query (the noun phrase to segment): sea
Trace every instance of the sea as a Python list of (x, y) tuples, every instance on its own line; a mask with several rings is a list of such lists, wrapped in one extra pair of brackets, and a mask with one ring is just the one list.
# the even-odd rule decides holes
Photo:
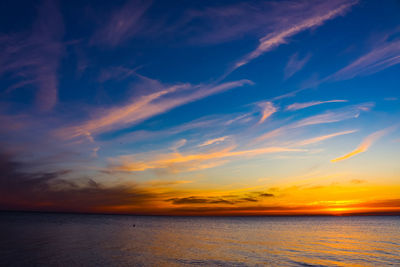
[(44, 213), (0, 212), (0, 266), (226, 266), (400, 266), (400, 216), (333, 216), (255, 217), (187, 217), (106, 215)]

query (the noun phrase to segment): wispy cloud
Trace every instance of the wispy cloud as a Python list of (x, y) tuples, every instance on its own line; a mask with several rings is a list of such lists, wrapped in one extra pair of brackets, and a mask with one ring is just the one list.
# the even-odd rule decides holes
[(0, 75), (11, 74), (13, 85), (8, 88), (8, 92), (18, 88), (29, 86), (34, 86), (38, 88), (36, 99), (37, 105), (41, 110), (46, 111), (52, 109), (57, 102), (58, 98), (58, 76), (57, 72), (60, 59), (64, 50), (64, 46), (62, 40), (64, 33), (64, 28), (61, 14), (58, 9), (57, 1), (44, 0), (39, 8), (37, 18), (30, 33), (23, 33), (11, 35), (0, 36)]
[(302, 127), (320, 124), (331, 123), (337, 122), (353, 118), (357, 118), (360, 115), (361, 111), (369, 111), (373, 107), (373, 103), (362, 103), (364, 104), (355, 105), (336, 110), (337, 111), (329, 111), (321, 114), (308, 117), (289, 124), (276, 129), (266, 133), (256, 138), (256, 141), (262, 141), (269, 138), (275, 137), (280, 134), (288, 130)]
[(342, 80), (351, 79), (357, 76), (361, 76), (368, 75), (378, 72), (395, 65), (400, 63), (400, 38), (396, 37), (400, 31), (398, 30), (389, 34), (388, 34), (382, 39), (376, 42), (376, 43), (369, 52), (360, 57), (350, 64), (332, 75), (326, 78), (325, 80)]
[(185, 154), (177, 153), (162, 154), (155, 156), (158, 159), (146, 160), (137, 160), (134, 155), (122, 156), (118, 158), (111, 159), (111, 164), (110, 169), (116, 171), (134, 172), (155, 169), (168, 169), (175, 172), (180, 171), (190, 171), (214, 167), (222, 164), (226, 162), (225, 160), (229, 158), (242, 157), (251, 157), (265, 154), (285, 152), (297, 152), (305, 150), (282, 147), (269, 147), (247, 150), (234, 150), (234, 147), (229, 147), (223, 149), (206, 153)]
[(258, 123), (259, 124), (263, 123), (264, 121), (277, 111), (277, 109), (273, 104), (273, 103), (269, 101), (265, 101), (265, 102), (258, 103), (258, 105), (261, 109), (261, 115), (262, 115)]
[(134, 77), (140, 78), (147, 81), (152, 81), (158, 85), (158, 86), (162, 85), (157, 81), (141, 75), (137, 73), (137, 70), (141, 67), (137, 67), (133, 69), (129, 68), (126, 68), (122, 66), (113, 66), (115, 67), (105, 68), (107, 69), (102, 69), (98, 78), (98, 81), (101, 83), (111, 80), (116, 81), (120, 81), (125, 80), (129, 78)]
[[(112, 146), (116, 143), (130, 144), (135, 143), (144, 143), (155, 139), (161, 142), (164, 140), (171, 140), (172, 137), (176, 137), (180, 141), (176, 144), (183, 142), (181, 139), (184, 134), (187, 146), (206, 143), (208, 141), (215, 139), (210, 137), (218, 136), (227, 137), (219, 143), (224, 143), (231, 139), (233, 140), (232, 136), (223, 134), (225, 132), (231, 134), (232, 132), (228, 128), (239, 128), (244, 127), (249, 123), (248, 119), (252, 119), (251, 124), (257, 120), (253, 117), (250, 117), (253, 113), (246, 113), (246, 117), (236, 114), (230, 114), (206, 116), (181, 124), (163, 129), (147, 130), (138, 130), (123, 134), (120, 136), (107, 141), (103, 141), (102, 143)], [(216, 129), (215, 125), (220, 125)], [(176, 145), (171, 148), (172, 150)]]
[(331, 160), (331, 162), (337, 162), (345, 160), (354, 156), (360, 153), (362, 153), (368, 150), (371, 145), (394, 129), (391, 127), (373, 133), (365, 138), (362, 142), (356, 149), (345, 155)]
[(344, 131), (330, 134), (316, 137), (308, 139), (301, 141), (296, 144), (298, 146), (303, 146), (321, 142), (328, 139), (339, 136), (349, 134), (356, 132), (356, 130), (350, 130), (348, 131)]
[(305, 90), (304, 88), (300, 88), (290, 92), (282, 94), (283, 95), (279, 95), (273, 98), (272, 97), (272, 101), (273, 101), (289, 98), (295, 97), (298, 93)]
[(153, 1), (137, 0), (128, 0), (124, 5), (113, 12), (110, 17), (95, 33), (91, 40), (92, 45), (97, 43), (106, 45), (112, 47), (116, 46), (132, 37), (144, 26), (141, 22), (141, 20), (144, 14), (151, 5)]
[(315, 101), (300, 103), (295, 103), (287, 106), (286, 109), (287, 110), (293, 111), (306, 108), (309, 107), (323, 104), (330, 103), (334, 103), (349, 102), (346, 100), (329, 100), (327, 101)]
[(333, 111), (329, 111), (322, 114), (309, 117), (301, 120), (293, 124), (292, 127), (294, 128), (312, 125), (327, 123), (331, 123), (340, 121), (353, 118), (357, 118), (360, 115), (361, 111), (369, 111), (372, 106), (373, 108), (373, 103), (363, 103), (365, 104), (356, 105), (344, 108), (345, 109), (339, 109), (337, 112)]
[(252, 60), (273, 49), (283, 44), (287, 43), (289, 38), (303, 31), (319, 26), (323, 25), (325, 22), (345, 13), (347, 11), (354, 5), (358, 2), (356, 1), (334, 1), (330, 2), (325, 2), (317, 7), (313, 7), (312, 10), (315, 12), (308, 17), (306, 17), (294, 24), (288, 23), (290, 25), (284, 25), (287, 27), (281, 28), (271, 33), (260, 39), (260, 43), (256, 49), (247, 55), (239, 61), (235, 63), (233, 70), (238, 68), (248, 63)]
[(177, 151), (187, 143), (187, 140), (186, 139), (182, 139), (174, 143), (172, 147), (171, 146), (171, 150), (176, 151)]
[[(276, 17), (285, 15), (288, 16), (292, 13), (305, 11), (302, 4), (295, 5), (291, 5), (287, 3), (267, 1), (249, 2), (248, 1), (224, 5), (218, 5), (207, 6), (203, 8), (188, 10), (178, 20), (172, 28), (184, 34), (189, 35), (189, 42), (197, 44), (214, 44), (238, 39), (251, 34), (256, 34), (260, 32), (264, 33), (272, 28), (277, 27), (283, 22)], [(193, 26), (194, 21), (198, 22), (201, 26), (197, 25)], [(252, 17), (251, 21), (247, 18)]]
[(220, 137), (208, 140), (204, 142), (197, 146), (200, 147), (208, 146), (210, 145), (223, 142), (224, 141), (228, 138), (230, 137), (228, 136), (222, 136), (224, 137)]
[[(153, 109), (151, 102), (161, 97), (161, 96), (181, 90), (187, 89), (191, 86), (184, 84), (170, 87), (155, 93), (140, 97), (140, 98), (122, 107), (111, 108), (111, 109), (104, 111), (102, 115), (95, 119), (90, 120), (78, 126), (74, 126), (66, 129), (61, 130), (60, 134), (68, 138), (72, 138), (80, 136), (90, 136), (94, 133), (110, 130), (114, 126), (128, 125), (145, 118), (149, 117), (151, 113), (155, 113), (159, 110)], [(148, 112), (142, 114), (141, 110)], [(143, 110), (148, 108), (151, 110)]]
[(238, 87), (253, 84), (248, 80), (240, 80), (238, 81), (228, 82), (217, 85), (201, 85), (195, 86), (188, 84), (175, 85), (151, 94), (142, 96), (125, 105), (112, 108), (100, 111), (96, 118), (87, 121), (79, 125), (66, 128), (57, 131), (56, 134), (65, 138), (73, 138), (81, 136), (91, 136), (95, 134), (134, 125), (156, 115), (161, 114), (174, 108), (200, 99)]
[(31, 119), (29, 116), (23, 115), (11, 115), (1, 114), (0, 112), (0, 125), (3, 125), (0, 129), (0, 133), (4, 132), (21, 131), (22, 129), (26, 129), (29, 124), (30, 126)]
[(299, 58), (298, 53), (294, 53), (290, 58), (284, 70), (284, 75), (285, 79), (287, 79), (294, 75), (297, 72), (301, 70), (310, 59), (311, 58), (311, 54), (308, 54), (302, 58)]
[[(171, 25), (161, 26), (159, 31), (175, 32), (187, 36), (190, 42), (196, 44), (214, 44), (239, 39), (249, 35), (258, 36), (276, 36), (281, 32), (285, 32), (296, 25), (301, 25), (308, 19), (320, 16), (345, 4), (353, 5), (355, 1), (344, 0), (322, 1), (318, 0), (312, 1), (297, 0), (293, 1), (244, 1), (225, 5), (219, 4), (206, 5), (200, 8), (185, 10), (183, 16), (175, 14), (169, 21), (176, 21)], [(299, 28), (299, 32), (303, 30)]]

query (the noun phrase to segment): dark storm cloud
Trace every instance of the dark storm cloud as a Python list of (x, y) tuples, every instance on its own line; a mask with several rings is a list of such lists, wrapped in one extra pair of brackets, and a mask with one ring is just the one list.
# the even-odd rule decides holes
[(249, 197), (244, 197), (246, 198), (240, 198), (239, 201), (244, 202), (258, 202), (258, 199)]
[(167, 201), (171, 202), (176, 205), (187, 204), (234, 204), (235, 202), (220, 198), (207, 198), (192, 196), (190, 197), (176, 198), (172, 198), (165, 201)]
[(259, 202), (260, 198), (270, 197), (274, 197), (274, 194), (262, 192), (251, 192), (244, 195), (228, 195), (208, 197), (197, 196), (193, 196), (177, 198), (170, 198), (165, 201), (170, 202), (176, 205), (197, 204), (225, 204), (232, 205), (240, 203), (244, 203)]
[(274, 194), (268, 193), (260, 193), (259, 196), (262, 197), (274, 197)]
[(168, 199), (165, 201), (171, 202), (176, 205), (195, 204), (227, 204), (232, 205), (240, 203), (253, 202), (257, 202), (260, 200), (256, 197), (248, 197), (250, 196), (242, 197), (236, 196), (214, 197), (209, 197), (189, 196), (191, 197), (173, 198)]
[(67, 170), (51, 172), (27, 172), (21, 171), (27, 168), (26, 164), (17, 161), (13, 159), (12, 155), (0, 153), (0, 196), (0, 209), (6, 210), (13, 209), (27, 210), (60, 211), (77, 211), (82, 212), (105, 211), (113, 211), (114, 207), (119, 206), (132, 207), (155, 199), (157, 195), (152, 193), (147, 190), (127, 185), (123, 185), (110, 187), (106, 187), (92, 179), (84, 179), (72, 181), (62, 178), (72, 172)]

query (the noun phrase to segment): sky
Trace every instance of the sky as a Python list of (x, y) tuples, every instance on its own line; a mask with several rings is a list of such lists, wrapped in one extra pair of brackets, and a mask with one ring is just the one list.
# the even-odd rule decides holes
[(0, 4), (0, 210), (13, 210), (174, 215), (220, 215), (379, 214), (400, 213), (400, 2), (395, 0), (381, 2), (365, 0), (300, 1), (185, 1), (181, 0), (161, 1), (130, 0), (106, 1), (6, 1)]

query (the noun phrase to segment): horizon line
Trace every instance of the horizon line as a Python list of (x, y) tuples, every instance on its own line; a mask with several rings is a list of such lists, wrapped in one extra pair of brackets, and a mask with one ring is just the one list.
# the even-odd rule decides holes
[(157, 213), (123, 213), (101, 212), (90, 212), (68, 211), (62, 211), (28, 210), (18, 210), (14, 209), (10, 210), (0, 209), (0, 213), (27, 213), (50, 214), (64, 214), (87, 215), (105, 215), (128, 216), (134, 216), (175, 217), (354, 217), (361, 216), (359, 217), (376, 216), (400, 216), (400, 211), (396, 211), (390, 212), (391, 211), (375, 212), (360, 212), (338, 213), (297, 213), (292, 214), (288, 213), (284, 214), (258, 214), (254, 213), (244, 214), (218, 214), (214, 213), (206, 214), (179, 214)]

